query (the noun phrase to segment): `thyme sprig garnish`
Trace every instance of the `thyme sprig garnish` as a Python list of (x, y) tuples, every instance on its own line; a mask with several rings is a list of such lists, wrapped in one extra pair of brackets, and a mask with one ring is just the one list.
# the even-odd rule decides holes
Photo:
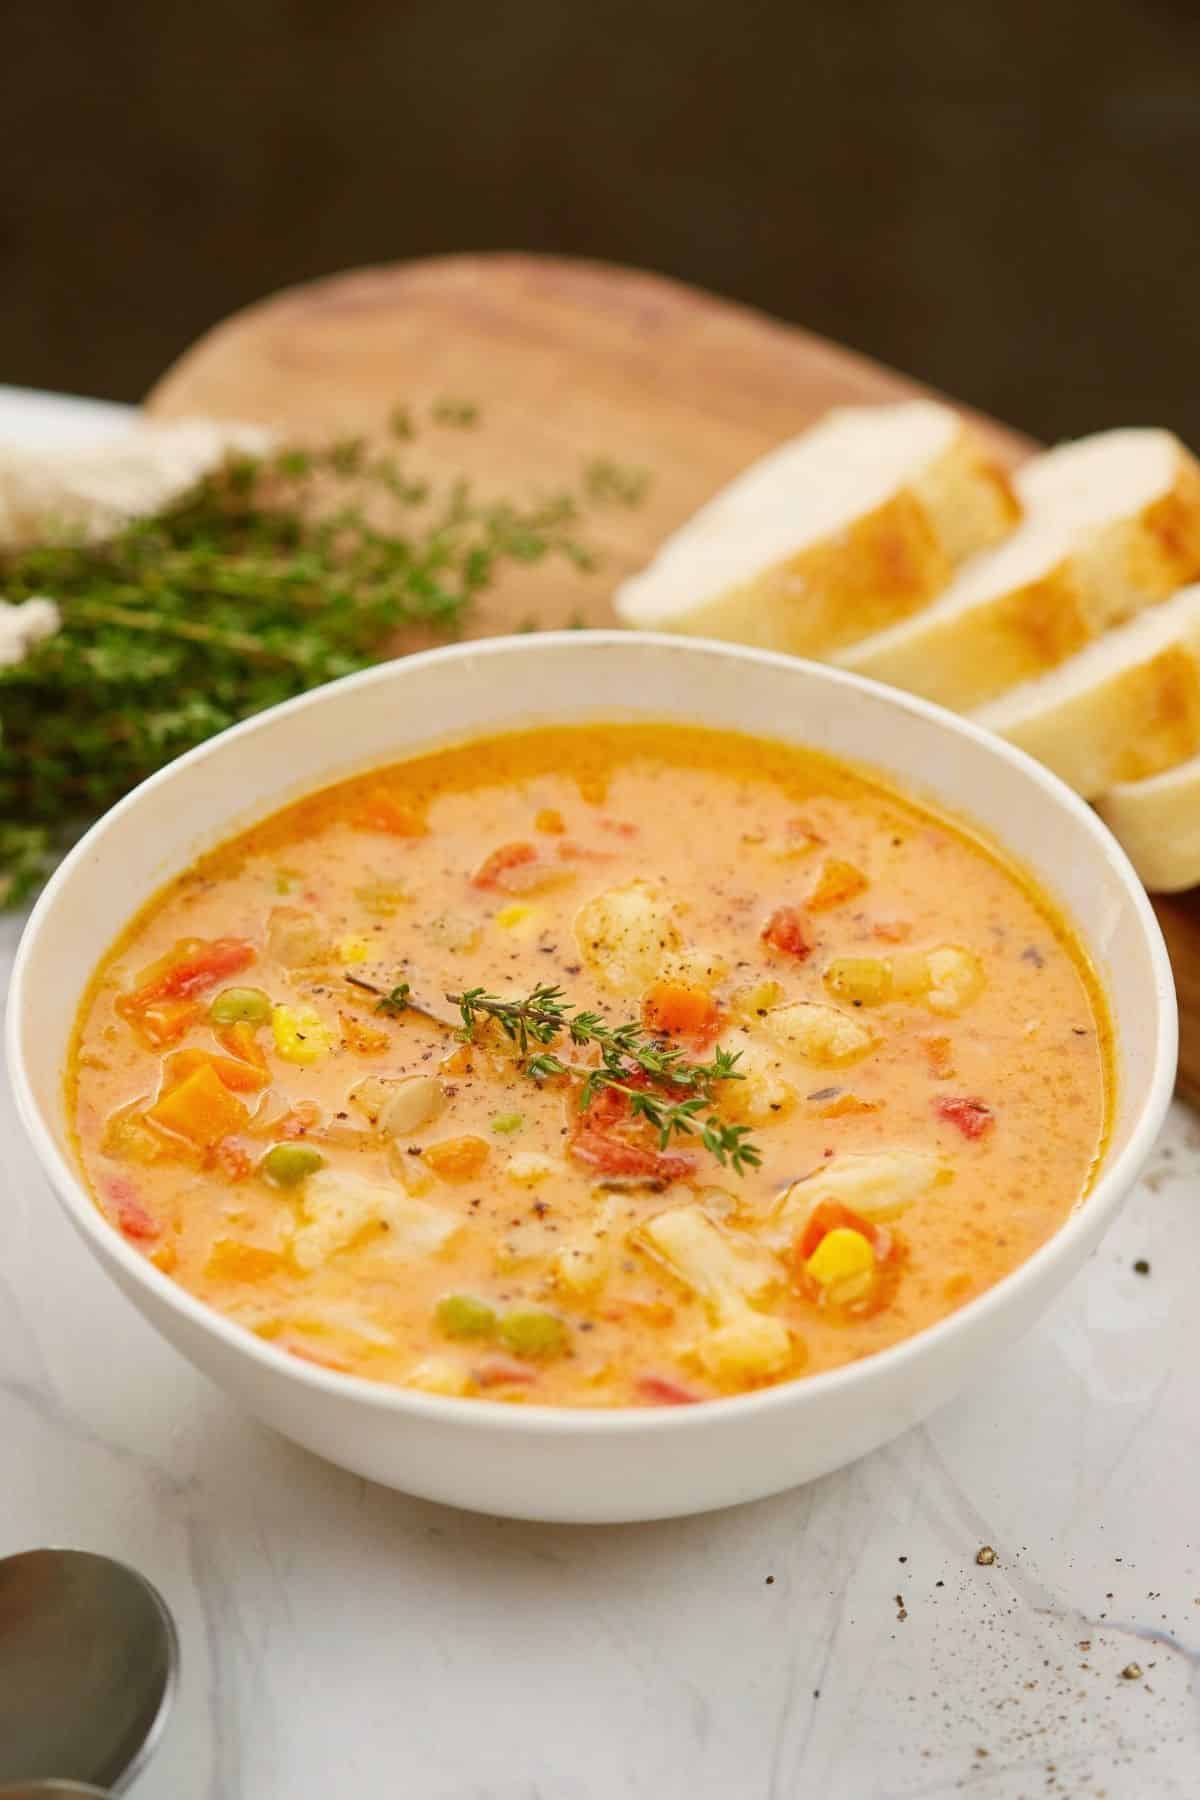
[[(558, 558), (586, 572), (597, 560), (576, 533), (586, 506), (636, 503), (642, 491), (637, 473), (585, 465), (578, 490), (528, 502), (478, 499), (464, 480), (435, 485), (407, 466), (407, 443), (418, 431), (413, 413), (397, 407), (388, 445), (353, 438), (315, 448), (288, 444), (257, 456), (237, 455), (160, 514), (133, 522), (104, 543), (48, 542), (0, 556), (0, 598), (13, 603), (48, 596), (58, 608), (60, 627), (0, 673), (0, 905), (24, 898), (86, 822), (160, 766), (224, 728), (291, 696), (368, 665), (389, 653), (398, 628), (418, 625), (452, 637), (504, 568)], [(437, 427), (474, 427), (478, 415), (469, 401), (438, 401), (430, 416)]]
[[(709, 1062), (690, 1061), (683, 1049), (632, 1021), (613, 1026), (594, 1011), (576, 1010), (557, 985), (538, 984), (523, 999), (503, 999), (477, 987), (445, 998), (461, 1009), (464, 1039), (472, 1041), (479, 1019), (493, 1020), (525, 1060), (525, 1073), (535, 1080), (567, 1075), (582, 1076), (579, 1109), (585, 1112), (598, 1092), (605, 1088), (625, 1096), (633, 1118), (642, 1118), (658, 1131), (660, 1148), (666, 1148), (673, 1137), (699, 1136), (704, 1148), (739, 1175), (761, 1163), (761, 1153), (750, 1139), (748, 1127), (728, 1124), (712, 1111), (717, 1083), (744, 1079), (736, 1067), (740, 1054), (718, 1048)], [(597, 1065), (581, 1071), (548, 1047), (564, 1037), (575, 1047), (595, 1047), (600, 1059)]]

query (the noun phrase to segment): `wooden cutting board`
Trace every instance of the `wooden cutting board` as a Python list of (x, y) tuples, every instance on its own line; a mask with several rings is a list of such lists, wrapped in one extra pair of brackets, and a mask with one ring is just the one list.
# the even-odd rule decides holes
[[(165, 374), (146, 403), (156, 417), (204, 414), (261, 422), (306, 436), (383, 433), (398, 402), (423, 419), (439, 400), (469, 401), (479, 408), (480, 423), (468, 429), (422, 428), (409, 458), (435, 477), (470, 475), (480, 490), (510, 497), (577, 488), (586, 465), (601, 457), (651, 474), (643, 503), (591, 512), (581, 534), (603, 554), (602, 573), (585, 576), (558, 564), (512, 571), (488, 594), (471, 626), (475, 635), (570, 623), (613, 624), (609, 595), (620, 576), (644, 564), (663, 537), (752, 459), (838, 403), (895, 401), (930, 392), (908, 378), (790, 325), (653, 274), (548, 257), (495, 255), (442, 258), (352, 273), (295, 288), (251, 307), (209, 332)], [(1200, 890), (1156, 903), (1176, 971), (1181, 1007), (1181, 1090), (1200, 1102)], [(977, 415), (979, 427), (1006, 462), (1015, 462), (1033, 446), (1021, 434)]]

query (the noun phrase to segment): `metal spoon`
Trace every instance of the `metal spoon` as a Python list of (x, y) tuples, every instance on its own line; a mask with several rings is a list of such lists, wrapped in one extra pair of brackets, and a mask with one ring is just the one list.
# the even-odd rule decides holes
[(57, 1800), (112, 1800), (112, 1790), (102, 1790), (95, 1787), (74, 1782), (51, 1780), (0, 1787), (0, 1800)]
[(106, 1556), (75, 1550), (41, 1549), (0, 1559), (0, 1785), (0, 1797), (89, 1795), (121, 1792), (147, 1760), (163, 1727), (178, 1675), (178, 1643), (172, 1616), (156, 1590), (134, 1570)]

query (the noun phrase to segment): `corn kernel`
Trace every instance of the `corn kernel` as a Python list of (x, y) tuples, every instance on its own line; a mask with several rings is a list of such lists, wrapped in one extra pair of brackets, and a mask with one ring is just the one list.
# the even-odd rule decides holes
[(857, 1298), (867, 1290), (875, 1269), (875, 1255), (872, 1245), (863, 1234), (851, 1228), (839, 1226), (828, 1232), (804, 1265), (807, 1273), (825, 1289), (829, 1298), (841, 1304)]
[(338, 962), (344, 965), (358, 964), (368, 960), (370, 953), (370, 946), (364, 938), (354, 933), (339, 940), (335, 946), (335, 954)]
[(527, 935), (530, 922), (536, 920), (539, 909), (524, 903), (512, 903), (500, 909), (496, 915), (496, 924), (505, 929)]
[(331, 1034), (319, 1015), (310, 1008), (295, 1008), (279, 1005), (272, 1009), (272, 1029), (277, 1053), (285, 1060), (301, 1065), (314, 1064), (327, 1054), (331, 1046)]

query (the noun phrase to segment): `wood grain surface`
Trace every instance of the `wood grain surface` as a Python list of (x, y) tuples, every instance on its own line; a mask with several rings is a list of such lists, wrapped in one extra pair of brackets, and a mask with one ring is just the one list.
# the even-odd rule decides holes
[[(249, 308), (211, 330), (164, 375), (146, 403), (157, 417), (205, 414), (260, 422), (307, 436), (383, 432), (397, 403), (424, 417), (437, 400), (468, 400), (480, 408), (479, 426), (421, 431), (411, 463), (435, 477), (470, 475), (480, 492), (515, 497), (577, 488), (586, 464), (598, 457), (650, 472), (648, 495), (637, 508), (611, 507), (590, 514), (583, 534), (602, 554), (601, 572), (583, 576), (559, 564), (509, 571), (483, 601), (470, 628), (477, 635), (571, 623), (612, 624), (610, 592), (622, 575), (643, 565), (663, 537), (749, 461), (839, 403), (895, 401), (930, 392), (918, 383), (828, 341), (740, 306), (649, 273), (562, 259), (508, 254), (441, 258), (349, 273), (284, 292)], [(1181, 1004), (1181, 1091), (1200, 1102), (1200, 895), (1156, 900), (1175, 968)], [(1033, 448), (1028, 439), (993, 420), (976, 419), (997, 452), (1010, 464)]]

